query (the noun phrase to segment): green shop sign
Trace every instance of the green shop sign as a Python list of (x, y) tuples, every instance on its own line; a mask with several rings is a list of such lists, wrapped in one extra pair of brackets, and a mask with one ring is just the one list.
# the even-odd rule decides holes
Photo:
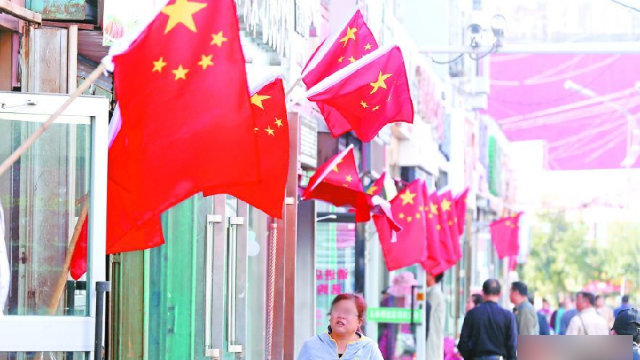
[[(367, 313), (367, 320), (372, 322), (385, 323), (411, 323), (411, 309), (390, 307), (383, 307), (381, 308), (368, 308)], [(413, 309), (413, 324), (421, 324), (423, 318), (421, 309)]]

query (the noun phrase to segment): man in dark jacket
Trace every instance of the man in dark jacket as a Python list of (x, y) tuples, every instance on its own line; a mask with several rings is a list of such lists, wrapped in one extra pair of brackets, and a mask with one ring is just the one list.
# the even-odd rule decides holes
[(484, 302), (478, 306), (470, 310), (465, 316), (458, 345), (458, 350), (465, 360), (516, 360), (516, 352), (517, 328), (514, 314), (498, 305), (501, 292), (500, 282), (494, 279), (484, 281), (483, 288), (483, 294)]
[(613, 334), (618, 335), (631, 335), (633, 338), (633, 360), (640, 360), (640, 313), (636, 308), (622, 309), (616, 316), (612, 330)]

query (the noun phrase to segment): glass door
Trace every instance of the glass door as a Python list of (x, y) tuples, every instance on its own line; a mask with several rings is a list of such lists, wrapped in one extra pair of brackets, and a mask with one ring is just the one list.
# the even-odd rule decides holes
[[(103, 98), (83, 97), (76, 100), (40, 138), (0, 178), (0, 212), (4, 213), (4, 238), (0, 239), (0, 263), (7, 264), (0, 267), (0, 287), (8, 291), (0, 291), (0, 315), (5, 314), (0, 320), (0, 359), (84, 359), (89, 357), (94, 347), (95, 315), (95, 282), (105, 280), (106, 182), (107, 160), (107, 129), (108, 101)], [(66, 100), (66, 96), (0, 92), (0, 156), (0, 160), (4, 160), (39, 127)], [(87, 274), (78, 282), (70, 279), (67, 258), (74, 248), (74, 240), (85, 215), (88, 220)]]

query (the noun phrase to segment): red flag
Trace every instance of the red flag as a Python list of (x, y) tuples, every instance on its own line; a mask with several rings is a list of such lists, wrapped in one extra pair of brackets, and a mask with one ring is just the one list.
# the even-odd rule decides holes
[(394, 217), (403, 228), (398, 232), (394, 232), (384, 223), (384, 219), (374, 214), (374, 220), (378, 233), (387, 269), (390, 271), (418, 263), (422, 265), (427, 257), (425, 206), (422, 189), (424, 185), (423, 180), (417, 179), (411, 183), (395, 197), (391, 201), (391, 206)]
[(302, 195), (303, 200), (317, 199), (326, 201), (336, 206), (343, 206), (348, 205), (356, 209), (356, 222), (365, 222), (370, 219), (371, 201), (371, 197), (364, 192), (356, 164), (352, 144), (348, 148), (333, 157), (319, 167), (310, 179), (308, 184)]
[(508, 256), (517, 256), (519, 253), (519, 220), (521, 213), (510, 217), (505, 217), (495, 221), (490, 224), (491, 237), (499, 258), (501, 259)]
[(302, 72), (302, 80), (307, 88), (311, 88), (325, 78), (361, 58), (365, 55), (377, 49), (378, 45), (371, 31), (364, 20), (360, 10), (357, 10), (340, 32), (331, 35), (319, 46), (309, 59)]
[[(308, 61), (302, 73), (302, 80), (308, 90), (325, 78), (359, 59), (378, 48), (375, 38), (363, 19), (361, 12), (357, 10), (356, 12), (340, 32), (332, 35), (319, 46)], [(333, 136), (337, 137), (351, 130), (351, 126), (339, 111), (326, 104), (317, 103), (319, 110), (323, 115)]]
[(463, 192), (456, 196), (454, 201), (455, 205), (455, 209), (457, 216), (458, 231), (461, 236), (464, 232), (466, 223), (466, 203), (467, 197), (469, 190), (468, 186)]
[(262, 210), (271, 217), (281, 218), (285, 195), (285, 191), (289, 162), (289, 132), (284, 90), (282, 79), (277, 78), (252, 93), (251, 102), (256, 126), (254, 131), (258, 139), (258, 147), (260, 154), (259, 168), (260, 172), (260, 179), (259, 183), (232, 186), (207, 187), (203, 192), (205, 196), (225, 192), (234, 196)]
[[(307, 95), (309, 100), (316, 102), (320, 106), (330, 106), (344, 118), (359, 139), (366, 141), (371, 141), (385, 125), (394, 122), (413, 122), (413, 104), (411, 100), (404, 62), (400, 48), (396, 46), (391, 48), (379, 49), (325, 79), (308, 91)], [(332, 119), (324, 113), (328, 126), (332, 127)]]
[(455, 204), (452, 198), (451, 190), (446, 190), (441, 196), (441, 207), (446, 216), (447, 222), (449, 229), (452, 243), (452, 247), (457, 258), (456, 262), (462, 258), (462, 253), (460, 245), (460, 234), (458, 230), (457, 215), (456, 209), (454, 208)]
[(428, 189), (426, 183), (423, 183), (422, 194), (424, 201), (424, 206), (426, 226), (427, 257), (422, 265), (424, 269), (434, 275), (438, 275), (448, 268), (447, 263), (442, 257), (438, 226), (439, 221), (438, 216), (437, 206), (433, 205), (428, 194)]
[[(231, 0), (209, 1), (171, 0), (124, 53), (114, 56), (116, 92), (119, 98), (122, 117), (122, 126), (112, 145), (109, 155), (108, 215), (107, 220), (107, 252), (112, 253), (149, 248), (163, 242), (150, 242), (134, 235), (136, 227), (155, 217), (179, 202), (208, 187), (254, 183), (258, 180), (258, 157), (245, 70), (245, 62), (240, 43), (235, 3)], [(114, 197), (123, 201), (112, 201)]]
[(439, 232), (439, 236), (441, 260), (446, 261), (446, 269), (447, 269), (454, 265), (458, 260), (456, 251), (455, 251), (450, 231), (448, 216), (442, 208), (441, 202), (445, 198), (441, 198), (435, 191), (430, 196), (431, 205), (437, 213), (438, 223), (436, 226)]
[(379, 195), (382, 191), (384, 188), (384, 183), (386, 176), (386, 172), (383, 172), (380, 176), (366, 191), (366, 193), (372, 196)]
[(516, 255), (514, 255), (509, 257), (509, 261), (508, 265), (509, 271), (514, 271), (517, 269), (518, 261), (518, 256)]

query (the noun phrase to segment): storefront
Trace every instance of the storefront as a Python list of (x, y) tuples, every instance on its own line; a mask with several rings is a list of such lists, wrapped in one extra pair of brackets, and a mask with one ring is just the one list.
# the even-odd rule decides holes
[[(0, 178), (0, 204), (4, 211), (4, 223), (0, 224), (4, 238), (0, 238), (0, 291), (0, 314), (4, 313), (0, 325), (0, 359), (30, 359), (34, 356), (46, 359), (89, 359), (93, 354), (96, 323), (101, 324), (103, 318), (96, 316), (97, 299), (96, 284), (105, 280), (106, 181), (107, 161), (107, 127), (108, 103), (106, 99), (83, 97), (76, 100), (49, 129)], [(66, 96), (11, 93), (0, 93), (0, 158), (5, 159), (22, 143), (66, 100)], [(88, 220), (88, 272), (80, 282), (68, 280), (68, 257), (73, 251), (80, 228), (78, 224), (85, 215)]]

